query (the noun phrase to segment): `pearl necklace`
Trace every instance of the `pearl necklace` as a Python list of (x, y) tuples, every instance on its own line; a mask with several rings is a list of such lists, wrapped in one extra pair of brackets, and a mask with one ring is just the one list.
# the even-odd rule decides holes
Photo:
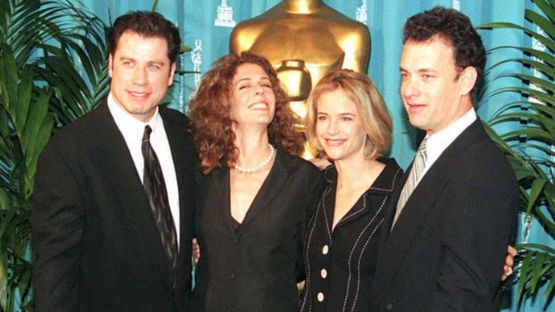
[(242, 167), (237, 164), (235, 165), (234, 170), (235, 168), (238, 172), (247, 173), (252, 173), (258, 171), (264, 167), (275, 157), (276, 153), (276, 149), (270, 144), (268, 144), (268, 148), (269, 147), (271, 151), (269, 155), (266, 159), (256, 166), (251, 168)]

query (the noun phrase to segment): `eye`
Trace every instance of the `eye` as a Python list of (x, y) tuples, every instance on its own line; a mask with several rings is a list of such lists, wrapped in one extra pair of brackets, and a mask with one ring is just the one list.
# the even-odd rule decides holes
[(272, 84), (270, 83), (264, 83), (263, 82), (262, 87), (269, 88), (271, 89), (272, 88)]
[(421, 76), (423, 80), (429, 80), (435, 77), (434, 75), (430, 74), (422, 74)]
[(323, 115), (318, 115), (317, 118), (318, 121), (323, 121), (327, 120), (327, 116)]
[(248, 84), (241, 84), (239, 85), (238, 86), (238, 90), (241, 90), (249, 88), (251, 86)]
[(158, 64), (150, 64), (149, 67), (150, 70), (156, 71), (160, 69), (162, 67)]
[(400, 74), (401, 80), (405, 80), (408, 79), (408, 74), (405, 72), (401, 72)]
[(134, 64), (129, 60), (123, 60), (121, 64), (126, 67), (130, 67)]
[(348, 116), (342, 116), (340, 119), (343, 121), (352, 121), (353, 119), (352, 117)]

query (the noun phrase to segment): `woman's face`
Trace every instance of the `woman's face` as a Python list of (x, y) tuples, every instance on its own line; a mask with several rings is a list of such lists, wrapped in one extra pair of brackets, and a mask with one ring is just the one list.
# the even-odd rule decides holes
[(231, 116), (239, 125), (258, 124), (269, 125), (273, 119), (275, 110), (275, 96), (272, 88), (272, 84), (268, 76), (261, 66), (254, 64), (247, 63), (239, 66), (233, 79), (231, 109), (230, 108)]
[(337, 89), (325, 93), (321, 95), (317, 103), (316, 120), (316, 133), (318, 140), (328, 157), (334, 161), (338, 161), (356, 158), (364, 159), (364, 147), (367, 136), (362, 127), (357, 108), (355, 103), (347, 97), (341, 89)]

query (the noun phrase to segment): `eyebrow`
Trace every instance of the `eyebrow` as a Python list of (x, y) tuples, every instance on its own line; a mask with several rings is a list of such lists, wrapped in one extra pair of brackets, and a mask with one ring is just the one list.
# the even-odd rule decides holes
[[(125, 60), (130, 61), (136, 62), (137, 60), (131, 57), (124, 56), (120, 56), (118, 60), (123, 61)], [(163, 65), (167, 64), (163, 61), (158, 61), (154, 60), (152, 61), (148, 61), (147, 64), (153, 64)]]
[[(418, 69), (417, 72), (418, 73), (436, 72), (438, 71), (435, 69), (425, 67), (425, 68)], [(408, 70), (401, 67), (399, 68), (400, 72), (409, 72)]]
[[(340, 116), (356, 116), (356, 114), (354, 113), (347, 112), (338, 114)], [(317, 110), (317, 115), (319, 114), (326, 115), (330, 115), (329, 113), (325, 112), (318, 112)]]

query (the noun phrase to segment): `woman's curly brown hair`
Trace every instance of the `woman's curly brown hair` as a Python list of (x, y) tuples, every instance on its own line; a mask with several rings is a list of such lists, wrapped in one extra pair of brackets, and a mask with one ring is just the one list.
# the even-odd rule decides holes
[(225, 166), (232, 169), (237, 161), (239, 150), (234, 144), (236, 138), (232, 128), (234, 121), (230, 116), (230, 108), (233, 90), (232, 85), (237, 68), (243, 64), (256, 64), (263, 68), (271, 81), (272, 89), (276, 99), (274, 118), (268, 128), (269, 142), (295, 156), (300, 155), (303, 150), (304, 135), (293, 128), (297, 120), (289, 105), (289, 101), (286, 93), (281, 87), (276, 72), (266, 59), (244, 51), (240, 56), (232, 54), (223, 57), (216, 61), (204, 76), (194, 98), (190, 102), (189, 111), (195, 148), (199, 156), (202, 174), (207, 174), (218, 168)]

